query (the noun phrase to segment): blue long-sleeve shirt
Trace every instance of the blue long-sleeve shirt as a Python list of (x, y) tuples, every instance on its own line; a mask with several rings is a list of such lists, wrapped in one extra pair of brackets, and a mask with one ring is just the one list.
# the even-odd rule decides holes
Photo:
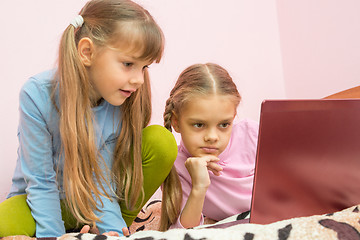
[[(52, 82), (55, 71), (47, 71), (30, 78), (24, 85), (20, 92), (19, 106), (20, 116), (18, 131), (18, 137), (19, 143), (17, 164), (13, 177), (13, 183), (8, 197), (26, 193), (29, 207), (36, 222), (36, 237), (57, 237), (65, 234), (65, 229), (61, 214), (60, 202), (65, 196), (62, 186), (63, 160), (61, 157), (61, 142), (59, 130), (59, 115), (51, 99)], [(107, 166), (111, 168), (113, 159), (112, 155), (119, 132), (121, 124), (120, 108), (113, 106), (104, 100), (100, 105), (92, 109), (95, 117), (94, 126), (96, 134), (96, 144)], [(107, 191), (112, 196), (112, 201), (102, 196), (103, 207), (99, 203), (99, 208), (103, 211), (96, 214), (101, 217), (101, 222), (96, 223), (100, 233), (111, 231), (115, 231), (121, 233), (121, 229), (127, 225), (122, 217), (119, 204), (111, 191)]]

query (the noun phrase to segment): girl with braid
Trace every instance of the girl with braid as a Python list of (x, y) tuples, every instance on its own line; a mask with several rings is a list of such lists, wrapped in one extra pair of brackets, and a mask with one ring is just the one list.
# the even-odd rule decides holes
[(142, 207), (168, 176), (177, 155), (177, 146), (174, 136), (167, 129), (158, 125), (148, 126), (151, 115), (151, 104), (148, 66), (154, 62), (159, 62), (163, 54), (164, 40), (162, 31), (147, 10), (130, 0), (91, 0), (83, 8), (75, 19), (65, 30), (60, 41), (58, 65), (56, 69), (33, 76), (23, 86), (20, 93), (20, 120), (18, 130), (19, 147), (17, 163), (9, 196), (0, 206), (0, 237), (15, 235), (26, 235), (40, 238), (61, 236), (67, 231), (80, 230), (85, 233), (91, 228), (107, 235), (128, 235), (127, 227), (131, 224)]
[(246, 212), (250, 210), (258, 131), (258, 124), (249, 120), (242, 120), (235, 124), (234, 121), (241, 98), (236, 86), (228, 72), (221, 66), (212, 63), (196, 64), (189, 67), (181, 73), (166, 103), (164, 115), (164, 126), (171, 131), (173, 129), (181, 135), (181, 142), (178, 148), (178, 155), (174, 165), (180, 178), (182, 189), (182, 200), (178, 216), (168, 221), (168, 226), (172, 224), (171, 228), (190, 228), (202, 224), (205, 216), (213, 220), (218, 221), (238, 213)]

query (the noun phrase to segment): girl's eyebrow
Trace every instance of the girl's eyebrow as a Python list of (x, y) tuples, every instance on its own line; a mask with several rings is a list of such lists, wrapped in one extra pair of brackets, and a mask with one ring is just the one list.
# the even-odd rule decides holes
[(220, 122), (226, 122), (233, 121), (233, 117), (230, 118), (226, 119), (225, 119)]
[(150, 65), (154, 62), (152, 61), (147, 61), (133, 55), (123, 54), (123, 58), (124, 58), (132, 62), (144, 62), (146, 66), (147, 65)]
[(142, 62), (146, 63), (144, 65), (148, 66), (152, 64), (154, 62), (150, 62), (144, 61), (142, 59), (134, 57), (134, 56), (127, 55), (123, 54), (119, 59), (123, 60), (122, 61), (135, 63), (136, 62)]
[(194, 118), (190, 118), (187, 120), (197, 122), (201, 121), (202, 122), (207, 121), (205, 120)]
[[(195, 118), (190, 118), (187, 120), (195, 122), (205, 122), (209, 120), (207, 120)], [(233, 117), (231, 117), (229, 118), (223, 119), (218, 122), (228, 122), (233, 121)]]

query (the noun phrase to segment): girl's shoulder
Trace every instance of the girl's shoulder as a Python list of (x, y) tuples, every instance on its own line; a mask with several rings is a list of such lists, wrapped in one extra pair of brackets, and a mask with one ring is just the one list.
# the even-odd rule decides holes
[(21, 89), (21, 93), (25, 93), (31, 96), (34, 95), (41, 94), (50, 95), (55, 76), (55, 70), (49, 70), (37, 74), (29, 78), (23, 85)]
[(50, 70), (38, 74), (31, 77), (24, 83), (20, 91), (19, 96), (19, 101), (20, 107), (23, 111), (27, 112), (31, 112), (33, 114), (40, 112), (43, 116), (47, 116), (52, 114), (56, 112), (56, 110), (53, 105), (51, 96), (53, 88), (53, 84), (55, 76), (55, 70)]
[[(248, 119), (243, 119), (233, 124), (232, 132), (228, 147), (229, 148), (236, 151), (243, 151), (244, 149), (252, 151), (252, 149), (256, 148), (258, 138), (259, 124), (255, 121)], [(235, 147), (234, 149), (232, 148)]]
[(252, 166), (254, 162), (257, 145), (259, 125), (257, 122), (249, 119), (243, 119), (233, 124), (232, 133), (227, 147), (223, 153), (222, 153), (221, 157), (225, 159), (225, 158), (234, 159), (234, 161), (229, 160), (229, 162), (239, 162), (239, 156), (241, 156), (241, 160), (243, 163), (248, 162)]
[(190, 155), (185, 146), (182, 140), (181, 140), (179, 145), (178, 146), (178, 151), (177, 160), (180, 160), (185, 161), (189, 156), (190, 158)]
[(233, 133), (233, 135), (247, 135), (258, 136), (259, 127), (259, 123), (253, 120), (249, 119), (243, 119), (239, 121), (235, 123), (234, 123), (232, 131)]

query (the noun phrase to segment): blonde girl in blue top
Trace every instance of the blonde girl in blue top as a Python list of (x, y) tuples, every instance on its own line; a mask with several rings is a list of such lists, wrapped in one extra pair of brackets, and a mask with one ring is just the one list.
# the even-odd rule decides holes
[(154, 62), (159, 62), (162, 56), (164, 44), (163, 33), (152, 17), (144, 8), (129, 0), (92, 0), (87, 3), (80, 12), (78, 17), (67, 27), (62, 36), (59, 49), (58, 69), (41, 73), (30, 78), (23, 86), (20, 93), (20, 118), (18, 132), (19, 146), (17, 163), (10, 192), (8, 199), (0, 204), (0, 236), (23, 235), (41, 237), (59, 237), (67, 231), (74, 231), (88, 225), (102, 233), (110, 235), (123, 235), (122, 230), (131, 224), (143, 205), (163, 182), (170, 172), (177, 153), (176, 141), (170, 132), (158, 125), (148, 126), (151, 115), (151, 99), (148, 66)]

